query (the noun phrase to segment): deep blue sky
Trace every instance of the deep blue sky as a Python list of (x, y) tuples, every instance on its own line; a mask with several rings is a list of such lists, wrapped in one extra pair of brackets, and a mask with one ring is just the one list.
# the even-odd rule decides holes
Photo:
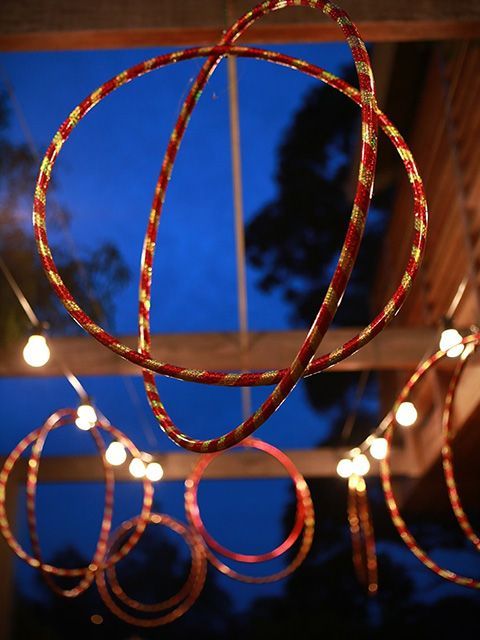
[[(106, 239), (115, 242), (131, 269), (132, 281), (116, 300), (115, 329), (120, 334), (136, 333), (136, 289), (142, 241), (153, 190), (168, 137), (186, 91), (202, 62), (192, 61), (165, 68), (120, 89), (90, 113), (73, 134), (57, 164), (57, 195), (72, 213), (72, 234), (80, 252)], [(223, 62), (208, 86), (193, 117), (173, 173), (160, 229), (153, 292), (153, 331), (171, 332), (236, 330), (237, 316), (226, 66)], [(2, 54), (1, 58), (41, 153), (70, 110), (102, 82), (134, 63), (164, 51), (152, 50)], [(314, 81), (292, 71), (255, 61), (238, 61), (245, 212), (247, 220), (275, 194), (276, 151), (286, 127)], [(280, 524), (288, 495), (288, 481), (207, 482), (201, 496), (207, 524), (224, 543), (242, 551), (262, 551), (277, 544), (281, 535)], [(74, 543), (85, 554), (90, 553), (100, 516), (102, 487), (77, 485), (73, 486), (41, 486), (39, 492), (39, 523), (47, 554)], [(1, 380), (0, 385), (0, 453), (7, 453), (23, 435), (40, 424), (54, 410), (77, 403), (74, 393), (63, 379)], [(239, 391), (160, 380), (160, 391), (175, 420), (188, 434), (205, 438), (226, 431), (241, 420)], [(120, 378), (84, 378), (85, 385), (109, 420), (134, 438), (140, 449), (170, 450), (174, 448), (152, 419), (139, 378), (131, 380), (135, 393)], [(307, 405), (301, 384), (268, 424), (259, 430), (258, 436), (283, 448), (315, 446), (326, 434), (327, 425)], [(248, 271), (249, 323), (252, 330), (282, 329), (288, 326), (288, 309), (277, 294), (265, 295), (255, 288), (256, 273)], [(283, 51), (307, 59), (336, 73), (351, 57), (345, 44), (278, 47)], [(94, 452), (88, 436), (73, 429), (53, 435), (46, 448), (46, 454)], [(183, 519), (183, 484), (163, 482), (157, 486), (157, 499), (166, 512)], [(253, 598), (273, 592), (281, 586), (237, 585), (223, 578), (222, 585), (230, 590), (240, 608)], [(140, 488), (132, 484), (120, 487), (116, 522), (139, 511)], [(22, 566), (18, 574), (24, 588), (32, 590), (31, 570)], [(8, 133), (14, 141), (25, 142), (14, 116)], [(427, 583), (431, 579), (413, 557), (412, 572), (423, 572)], [(254, 390), (253, 403), (258, 406), (266, 390)], [(20, 508), (20, 532), (25, 541), (25, 528)], [(29, 226), (30, 210), (24, 216)]]

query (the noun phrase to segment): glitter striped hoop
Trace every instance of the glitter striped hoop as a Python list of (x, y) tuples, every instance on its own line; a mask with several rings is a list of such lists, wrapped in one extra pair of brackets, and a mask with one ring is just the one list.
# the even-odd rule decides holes
[[(480, 590), (480, 580), (460, 575), (452, 571), (439, 566), (420, 546), (410, 531), (401, 515), (392, 489), (390, 464), (391, 446), (395, 426), (394, 415), (400, 404), (407, 399), (412, 389), (431, 367), (446, 356), (447, 352), (438, 351), (422, 363), (408, 381), (400, 393), (389, 416), (389, 420), (385, 434), (388, 444), (386, 458), (380, 462), (382, 483), (387, 505), (394, 525), (402, 539), (413, 554), (429, 569), (441, 577), (456, 584)], [(475, 333), (463, 339), (461, 343), (465, 345), (476, 344), (480, 341), (480, 333)], [(449, 494), (451, 490), (451, 482), (447, 486)]]
[[(365, 345), (383, 329), (399, 311), (409, 292), (418, 271), (425, 246), (428, 214), (423, 184), (410, 151), (401, 135), (385, 115), (378, 109), (378, 114), (381, 127), (396, 148), (405, 167), (413, 190), (415, 220), (411, 254), (399, 286), (383, 309), (365, 329), (336, 350), (312, 360), (305, 370), (303, 375), (313, 375), (341, 361)], [(175, 443), (189, 450), (203, 452), (211, 452), (229, 448), (254, 432), (275, 411), (283, 392), (287, 393), (286, 388), (281, 386), (288, 369), (266, 371), (259, 373), (221, 373), (201, 370), (183, 369), (176, 367), (167, 374), (189, 381), (211, 384), (221, 384), (227, 386), (254, 386), (281, 383), (276, 402), (270, 403), (269, 398), (255, 414), (233, 430), (219, 438), (208, 440), (196, 440), (188, 436), (175, 426), (160, 399), (153, 374), (144, 368), (143, 373), (147, 395), (152, 409), (163, 430)], [(261, 50), (233, 47), (227, 51), (237, 56), (254, 57), (297, 69), (332, 86), (360, 105), (360, 92), (335, 76), (315, 66), (275, 52)]]
[[(272, 1), (261, 4), (238, 20), (225, 35), (220, 46), (191, 49), (154, 58), (125, 71), (103, 85), (79, 105), (63, 123), (48, 148), (41, 167), (34, 198), (34, 224), (35, 236), (43, 267), (54, 289), (73, 318), (96, 339), (113, 351), (143, 368), (148, 399), (156, 416), (167, 435), (179, 445), (192, 451), (211, 452), (228, 448), (252, 433), (276, 410), (303, 375), (309, 375), (333, 365), (359, 349), (383, 329), (399, 310), (416, 275), (425, 244), (427, 213), (423, 187), (411, 154), (400, 135), (377, 108), (369, 60), (363, 42), (345, 12), (328, 2), (303, 0), (299, 2)], [(150, 358), (149, 313), (154, 246), (161, 208), (174, 159), (191, 113), (209, 77), (222, 57), (229, 54), (261, 58), (301, 70), (334, 86), (359, 104), (362, 111), (362, 149), (357, 190), (349, 226), (337, 267), (319, 312), (290, 368), (257, 373), (232, 374), (183, 368)], [(139, 352), (129, 349), (93, 322), (78, 305), (60, 277), (49, 248), (46, 230), (46, 197), (52, 171), (60, 150), (74, 128), (90, 109), (121, 85), (141, 75), (171, 63), (199, 56), (209, 56), (186, 100), (168, 147), (157, 186), (144, 246), (140, 292), (140, 333)], [(414, 194), (415, 226), (411, 255), (400, 284), (383, 310), (362, 332), (331, 353), (313, 360), (315, 353), (333, 318), (347, 285), (359, 248), (372, 191), (376, 154), (376, 129), (379, 116), (385, 130), (396, 147), (406, 167)], [(340, 25), (352, 50), (361, 89), (356, 90), (331, 74), (307, 63), (267, 51), (229, 46), (250, 24), (267, 13), (296, 3), (321, 9)], [(230, 386), (278, 384), (258, 410), (243, 423), (220, 438), (201, 441), (192, 439), (174, 426), (160, 400), (152, 371), (189, 381)]]
[[(192, 558), (191, 570), (185, 583), (178, 593), (162, 602), (150, 605), (142, 603), (128, 596), (121, 587), (117, 579), (115, 569), (112, 564), (106, 572), (102, 569), (95, 574), (96, 582), (101, 598), (110, 611), (120, 619), (132, 625), (143, 627), (153, 627), (168, 624), (177, 619), (187, 612), (198, 598), (203, 588), (206, 577), (206, 558), (205, 549), (200, 538), (194, 531), (168, 515), (152, 513), (149, 518), (150, 523), (164, 525), (184, 538), (190, 549)], [(135, 527), (137, 523), (138, 517), (124, 523), (112, 536), (109, 546), (112, 551)], [(143, 618), (137, 615), (133, 615), (125, 611), (115, 602), (113, 595), (124, 605), (137, 612), (146, 613), (154, 613), (168, 609), (173, 608), (171, 612), (152, 618)], [(111, 594), (109, 589), (108, 584), (111, 588)]]
[(450, 501), (454, 515), (465, 535), (480, 552), (480, 539), (474, 530), (461, 502), (455, 477), (452, 446), (453, 432), (453, 409), (458, 385), (461, 379), (469, 358), (474, 354), (478, 346), (478, 341), (466, 347), (461, 355), (449, 384), (445, 401), (442, 419), (443, 434), (442, 459), (442, 464)]
[[(313, 540), (314, 528), (314, 512), (310, 492), (305, 480), (288, 456), (272, 445), (255, 438), (247, 438), (238, 446), (251, 448), (264, 452), (273, 457), (283, 466), (294, 483), (297, 502), (295, 522), (291, 532), (283, 542), (270, 552), (259, 554), (245, 554), (231, 551), (216, 541), (207, 530), (201, 517), (198, 501), (198, 489), (200, 481), (207, 467), (221, 452), (205, 455), (200, 458), (185, 483), (185, 508), (188, 521), (205, 543), (209, 562), (224, 575), (243, 582), (261, 584), (275, 582), (289, 575), (300, 566), (310, 549)], [(302, 540), (294, 558), (286, 568), (269, 576), (255, 577), (242, 574), (232, 569), (217, 558), (216, 553), (235, 561), (245, 563), (259, 563), (276, 558), (288, 551), (298, 539), (303, 530)]]
[[(100, 430), (107, 432), (126, 447), (135, 458), (141, 454), (132, 441), (120, 431), (108, 423), (100, 421), (90, 430), (95, 442), (102, 454), (106, 480), (106, 491), (104, 512), (99, 537), (92, 562), (87, 567), (73, 568), (57, 567), (42, 561), (36, 524), (35, 507), (36, 490), (40, 457), (47, 436), (53, 430), (71, 424), (75, 419), (77, 412), (73, 409), (62, 409), (51, 415), (43, 426), (31, 432), (21, 440), (8, 456), (0, 473), (0, 531), (13, 552), (31, 567), (41, 570), (44, 576), (73, 577), (82, 577), (81, 583), (72, 589), (61, 589), (51, 580), (47, 580), (52, 589), (60, 595), (72, 598), (83, 592), (89, 586), (96, 571), (114, 564), (127, 555), (137, 543), (147, 524), (152, 503), (153, 487), (147, 477), (143, 479), (143, 499), (142, 508), (135, 531), (125, 544), (105, 562), (106, 542), (110, 532), (113, 501), (113, 475), (104, 458), (104, 444), (99, 434)], [(27, 518), (33, 555), (25, 551), (11, 531), (6, 508), (6, 497), (7, 483), (15, 465), (20, 457), (32, 443), (34, 445), (28, 462), (27, 489)]]
[(369, 506), (365, 480), (356, 476), (351, 476), (348, 485), (348, 503), (347, 512), (352, 542), (352, 559), (356, 575), (359, 581), (367, 590), (369, 595), (375, 595), (378, 591), (378, 566), (375, 539), (371, 514)]

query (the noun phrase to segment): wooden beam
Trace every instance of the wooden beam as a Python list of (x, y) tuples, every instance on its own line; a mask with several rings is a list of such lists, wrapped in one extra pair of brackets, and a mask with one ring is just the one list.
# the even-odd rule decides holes
[[(189, 0), (161, 0), (124, 0), (69, 2), (62, 0), (4, 0), (0, 5), (0, 50), (8, 51), (88, 49), (157, 46), (180, 46), (218, 42), (226, 25), (225, 0)], [(356, 23), (364, 38), (369, 41), (433, 40), (457, 38), (474, 38), (480, 36), (480, 4), (474, 0), (429, 0), (385, 2), (381, 0), (343, 0), (342, 5)], [(313, 42), (343, 39), (340, 29), (320, 12), (303, 7), (295, 7), (264, 18), (244, 35), (241, 42), (267, 42), (272, 43)], [(255, 4), (255, 0), (232, 0), (232, 15), (240, 16)]]
[[(152, 354), (159, 360), (187, 367), (225, 371), (240, 371), (244, 362), (250, 371), (288, 367), (305, 336), (305, 331), (251, 332), (248, 351), (244, 361), (241, 356), (241, 342), (238, 333), (163, 334), (152, 336)], [(22, 356), (22, 345), (18, 344), (9, 350), (0, 352), (0, 376), (6, 377), (37, 376), (46, 377), (61, 376), (62, 372), (59, 362), (63, 362), (78, 376), (131, 375), (140, 375), (140, 369), (112, 352), (89, 336), (82, 335), (77, 337), (51, 338), (50, 343), (52, 353), (56, 356), (44, 367), (35, 370), (24, 363)], [(381, 370), (413, 370), (429, 350), (434, 348), (438, 339), (437, 333), (431, 328), (388, 328), (357, 353), (334, 367), (330, 371)], [(360, 328), (336, 328), (328, 332), (320, 348), (321, 353), (330, 352), (355, 335)], [(119, 338), (132, 348), (136, 348), (136, 337), (131, 336)], [(448, 361), (444, 366), (452, 366)]]
[[(253, 479), (286, 477), (286, 472), (278, 462), (263, 453), (249, 450), (227, 452), (216, 460), (207, 468), (204, 477), (208, 479)], [(39, 482), (104, 482), (102, 466), (97, 456), (50, 456), (42, 458), (39, 469)], [(308, 478), (318, 478), (337, 477), (336, 470), (337, 463), (345, 454), (345, 449), (325, 447), (311, 450), (289, 450), (285, 451), (303, 475)], [(183, 481), (190, 474), (199, 454), (175, 452), (173, 453), (153, 453), (154, 458), (164, 467), (164, 481)], [(397, 476), (416, 477), (417, 470), (403, 449), (397, 449), (393, 455), (393, 474)], [(115, 480), (121, 482), (140, 482), (131, 476), (126, 463), (115, 469)], [(22, 459), (16, 477), (17, 481), (24, 481), (26, 477), (26, 460)], [(371, 475), (378, 475), (378, 464), (373, 461)]]

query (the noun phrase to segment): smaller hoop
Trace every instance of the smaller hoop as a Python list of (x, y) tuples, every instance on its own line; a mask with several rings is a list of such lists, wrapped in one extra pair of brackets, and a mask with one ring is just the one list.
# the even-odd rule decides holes
[[(207, 530), (201, 517), (198, 501), (198, 487), (203, 474), (210, 463), (223, 452), (202, 455), (185, 484), (185, 507), (188, 520), (197, 533), (203, 540), (207, 547), (207, 556), (212, 565), (223, 574), (240, 581), (259, 584), (277, 581), (293, 572), (304, 560), (310, 549), (313, 540), (314, 524), (314, 512), (309, 489), (303, 477), (290, 459), (281, 451), (272, 445), (255, 438), (247, 438), (238, 446), (256, 449), (264, 452), (274, 457), (287, 471), (295, 485), (297, 504), (295, 523), (290, 533), (285, 540), (271, 551), (261, 554), (245, 554), (234, 552), (217, 542)], [(229, 567), (217, 558), (213, 551), (232, 560), (245, 563), (259, 563), (279, 557), (289, 550), (298, 539), (303, 530), (303, 535), (298, 551), (291, 563), (284, 569), (269, 576), (255, 577), (239, 573)]]
[[(139, 602), (126, 594), (120, 585), (113, 564), (106, 570), (102, 569), (96, 573), (96, 583), (102, 600), (112, 613), (122, 620), (132, 625), (144, 627), (154, 627), (170, 623), (177, 619), (187, 612), (198, 598), (203, 588), (206, 576), (206, 560), (205, 549), (200, 538), (193, 529), (187, 527), (175, 519), (165, 514), (150, 513), (149, 523), (164, 525), (184, 538), (191, 551), (192, 560), (191, 569), (186, 581), (178, 593), (164, 601), (150, 605)], [(114, 549), (129, 532), (136, 527), (139, 516), (126, 522), (114, 532), (109, 543), (110, 550)], [(169, 613), (153, 618), (143, 618), (124, 611), (115, 601), (107, 586), (111, 586), (111, 591), (119, 601), (134, 611), (146, 613), (152, 613), (175, 607)]]

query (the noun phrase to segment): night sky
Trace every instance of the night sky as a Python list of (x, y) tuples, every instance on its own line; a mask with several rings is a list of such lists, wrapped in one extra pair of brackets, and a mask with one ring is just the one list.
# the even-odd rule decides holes
[[(185, 94), (202, 62), (198, 60), (177, 64), (150, 74), (120, 89), (93, 110), (75, 130), (56, 164), (57, 198), (70, 210), (72, 234), (79, 253), (108, 239), (118, 246), (132, 273), (130, 284), (117, 296), (113, 330), (118, 334), (136, 334), (137, 280), (143, 236), (155, 184), (169, 135)], [(234, 331), (237, 327), (236, 286), (226, 63), (222, 63), (206, 88), (185, 136), (169, 187), (158, 239), (152, 303), (152, 331), (157, 332)], [(149, 50), (2, 54), (0, 60), (11, 81), (40, 152), (44, 151), (54, 132), (72, 108), (100, 84), (131, 65), (166, 50)], [(247, 221), (274, 195), (276, 152), (284, 131), (314, 81), (295, 72), (256, 61), (238, 61), (245, 213)], [(287, 480), (205, 482), (200, 497), (208, 527), (223, 543), (243, 552), (265, 551), (279, 543), (285, 506), (290, 495)], [(94, 485), (54, 485), (39, 487), (39, 530), (47, 555), (72, 544), (85, 554), (91, 554), (102, 507), (103, 487)], [(77, 405), (77, 398), (65, 379), (0, 379), (0, 454), (7, 454), (17, 441), (58, 408)], [(240, 390), (202, 387), (170, 380), (159, 380), (160, 393), (178, 426), (194, 437), (212, 437), (230, 429), (241, 420)], [(109, 420), (133, 438), (139, 449), (164, 451), (177, 449), (160, 430), (148, 408), (140, 378), (91, 378), (81, 380)], [(283, 448), (314, 447), (328, 435), (328, 423), (308, 406), (301, 383), (272, 419), (256, 435)], [(276, 293), (267, 295), (256, 288), (256, 272), (248, 270), (249, 325), (252, 330), (287, 329), (289, 309)], [(340, 44), (275, 47), (285, 53), (304, 58), (337, 73), (351, 59), (347, 45)], [(44, 454), (94, 453), (90, 437), (72, 427), (50, 437)], [(162, 510), (183, 520), (183, 483), (158, 483), (155, 497)], [(253, 598), (282, 590), (280, 585), (253, 586), (234, 583), (223, 578), (218, 582), (234, 596), (237, 608), (246, 607)], [(115, 522), (138, 513), (141, 502), (138, 484), (119, 486)], [(404, 551), (413, 575), (427, 586), (438, 580)], [(31, 570), (17, 563), (21, 589), (38, 595)], [(9, 135), (14, 142), (25, 142), (13, 111)], [(18, 509), (21, 540), (27, 540), (23, 508)], [(267, 390), (255, 389), (252, 395), (254, 408), (264, 399)], [(459, 554), (457, 568), (472, 560)], [(69, 247), (68, 240), (58, 231), (53, 234)], [(451, 586), (439, 585), (429, 593), (434, 594)], [(25, 224), (30, 225), (30, 211), (25, 210)]]

